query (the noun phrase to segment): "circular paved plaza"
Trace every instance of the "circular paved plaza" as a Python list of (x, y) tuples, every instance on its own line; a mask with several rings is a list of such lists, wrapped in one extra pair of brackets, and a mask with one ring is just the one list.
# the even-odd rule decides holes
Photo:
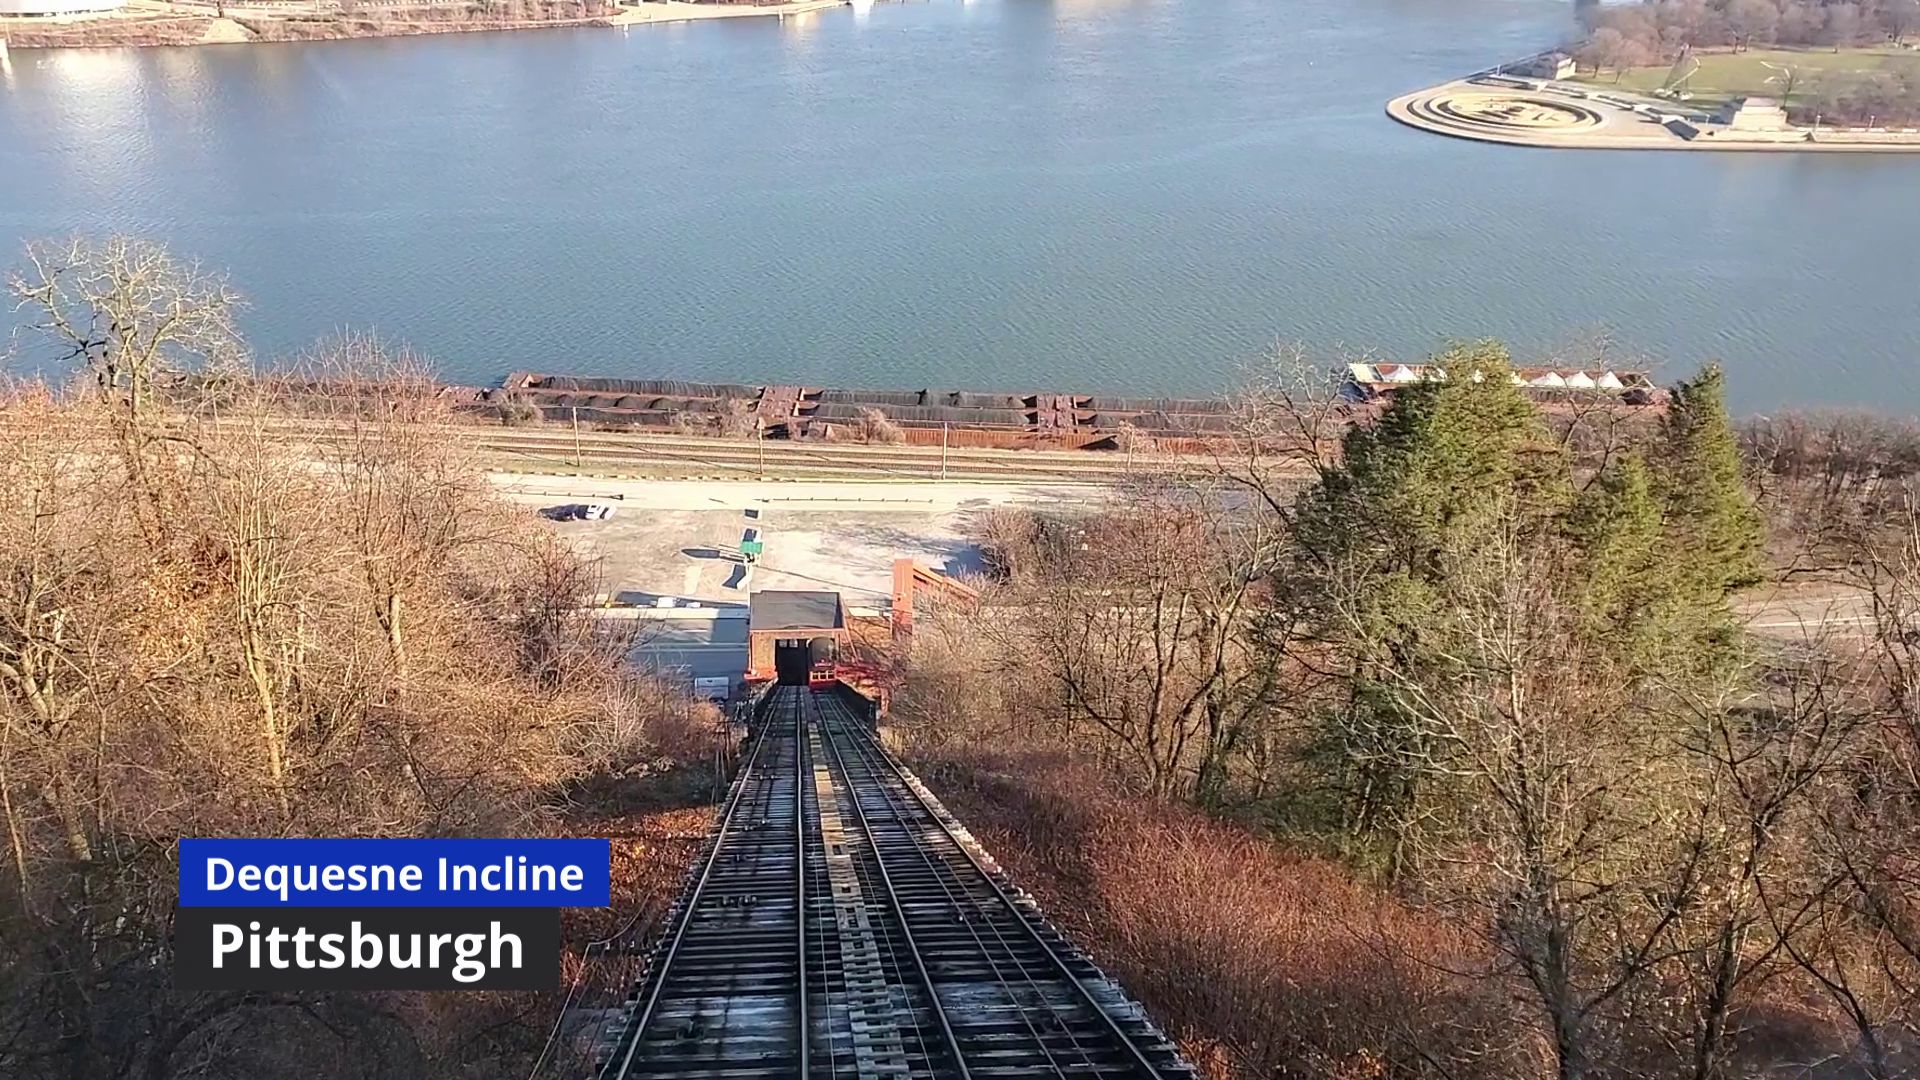
[(1411, 127), (1464, 139), (1545, 148), (1784, 151), (1920, 152), (1920, 136), (1880, 131), (1871, 134), (1822, 132), (1817, 140), (1809, 130), (1740, 131), (1713, 122), (1706, 117), (1635, 95), (1583, 89), (1564, 83), (1541, 84), (1484, 73), (1394, 98), (1385, 108), (1390, 117)]
[(1604, 122), (1602, 115), (1591, 108), (1569, 101), (1497, 91), (1467, 91), (1435, 95), (1418, 104), (1437, 117), (1476, 127), (1489, 127), (1529, 133), (1569, 133), (1599, 128)]

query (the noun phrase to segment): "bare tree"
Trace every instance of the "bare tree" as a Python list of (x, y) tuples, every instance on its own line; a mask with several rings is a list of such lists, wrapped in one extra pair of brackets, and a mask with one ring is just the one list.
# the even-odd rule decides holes
[(1727, 19), (1735, 35), (1737, 45), (1750, 49), (1756, 42), (1765, 43), (1773, 41), (1779, 24), (1780, 11), (1774, 0), (1733, 0), (1727, 7)]
[(9, 287), (30, 324), (51, 342), (55, 363), (76, 365), (89, 379), (114, 431), (132, 497), (150, 543), (164, 538), (168, 517), (166, 487), (147, 474), (169, 467), (165, 452), (156, 453), (156, 397), (178, 387), (179, 377), (193, 370), (215, 379), (242, 367), (246, 359), (234, 321), (239, 299), (222, 278), (174, 259), (164, 247), (135, 239), (115, 238), (100, 242), (81, 239), (28, 245), (26, 268), (9, 276)]
[(1882, 0), (1875, 9), (1879, 19), (1891, 39), (1897, 43), (1904, 43), (1906, 36), (1916, 24), (1920, 24), (1920, 0)]
[(1920, 635), (1920, 504), (1909, 494), (1895, 513), (1855, 533), (1854, 578), (1866, 595), (1874, 623), (1868, 656), (1873, 686), (1855, 699), (1870, 711), (1864, 742), (1845, 775), (1824, 794), (1818, 839), (1808, 868), (1818, 885), (1774, 900), (1770, 913), (1784, 928), (1806, 927), (1805, 933), (1787, 939), (1791, 954), (1855, 1027), (1868, 1073), (1879, 1080), (1901, 1075), (1900, 1046), (1920, 1033), (1920, 808)]
[(1837, 53), (1844, 47), (1857, 44), (1865, 32), (1866, 20), (1858, 4), (1842, 2), (1825, 5), (1823, 22), (1816, 33), (1818, 42), (1832, 47)]
[(1140, 511), (1078, 522), (1054, 520), (1029, 537), (1017, 580), (1003, 601), (1054, 612), (1054, 618), (1013, 622), (998, 630), (1008, 656), (1048, 687), (1057, 721), (1069, 742), (1089, 741), (1097, 753), (1157, 797), (1196, 796), (1216, 801), (1226, 793), (1228, 764), (1269, 704), (1277, 668), (1257, 658), (1253, 630), (1266, 575), (1271, 571), (1278, 538), (1271, 521), (1223, 507), (1217, 487), (1210, 484), (1137, 490), (1130, 499)]
[(1780, 975), (1805, 928), (1792, 919), (1782, 922), (1773, 916), (1785, 900), (1832, 889), (1832, 880), (1808, 869), (1820, 803), (1858, 757), (1871, 722), (1869, 710), (1861, 707), (1866, 690), (1856, 666), (1834, 659), (1836, 642), (1815, 638), (1804, 651), (1805, 660), (1739, 681), (1760, 691), (1693, 702), (1697, 721), (1681, 741), (1702, 771), (1697, 792), (1706, 862), (1699, 896), (1682, 924), (1679, 968), (1691, 987), (1687, 1052), (1694, 1080), (1720, 1076), (1734, 1039), (1737, 1013), (1752, 988)]
[(624, 769), (645, 752), (665, 696), (622, 667), (620, 635), (603, 633), (585, 610), (593, 570), (530, 517), (498, 504), (481, 475), (446, 441), (438, 389), (412, 360), (366, 342), (332, 343), (304, 371), (261, 379), (240, 367), (228, 291), (144, 244), (113, 242), (41, 250), (13, 287), (87, 379), (65, 395), (37, 385), (6, 387), (0, 438), (0, 818), (0, 1072), (8, 1075), (188, 1077), (272, 1074), (297, 1068), (327, 1075), (429, 1075), (424, 1048), (465, 1042), (451, 1014), (406, 998), (188, 994), (169, 984), (175, 839), (195, 835), (516, 833), (554, 827), (581, 782)]
[(453, 421), (437, 381), (426, 364), (407, 350), (393, 350), (371, 337), (348, 337), (324, 343), (290, 374), (293, 386), (320, 403), (340, 435), (316, 447), (344, 500), (343, 509), (353, 527), (354, 563), (360, 568), (374, 618), (380, 625), (397, 678), (404, 685), (409, 673), (407, 654), (409, 608), (423, 599), (423, 584), (443, 572), (461, 548), (496, 538), (499, 521), (481, 512), (478, 472), (460, 441), (448, 437), (446, 426)]
[(26, 387), (7, 406), (9, 420), (0, 449), (0, 466), (5, 469), (0, 501), (13, 528), (0, 532), (0, 572), (8, 586), (0, 594), (0, 684), (6, 689), (5, 748), (0, 750), (0, 798), (7, 815), (10, 848), (23, 889), (30, 880), (25, 834), (31, 831), (14, 799), (15, 770), (25, 754), (33, 759), (31, 773), (46, 777), (40, 795), (58, 823), (66, 855), (80, 865), (91, 860), (99, 827), (99, 776), (81, 771), (77, 749), (90, 741), (89, 721), (98, 722), (98, 713), (86, 709), (94, 690), (92, 664), (100, 659), (101, 637), (113, 631), (81, 615), (78, 611), (115, 594), (111, 580), (89, 572), (78, 526), (93, 515), (111, 515), (89, 463), (101, 449), (84, 426), (67, 423), (47, 394)]
[(1646, 44), (1634, 39), (1611, 27), (1600, 27), (1578, 52), (1577, 58), (1599, 72), (1613, 69), (1616, 84), (1628, 69), (1653, 62), (1657, 58)]

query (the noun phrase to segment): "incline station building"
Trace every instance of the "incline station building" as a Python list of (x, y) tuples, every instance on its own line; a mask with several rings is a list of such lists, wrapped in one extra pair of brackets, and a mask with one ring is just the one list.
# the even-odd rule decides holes
[(823, 671), (828, 679), (833, 677), (834, 665), (851, 638), (846, 613), (838, 592), (765, 590), (751, 594), (749, 609), (749, 659), (747, 677), (750, 681), (776, 680), (785, 685), (807, 685), (816, 671)]

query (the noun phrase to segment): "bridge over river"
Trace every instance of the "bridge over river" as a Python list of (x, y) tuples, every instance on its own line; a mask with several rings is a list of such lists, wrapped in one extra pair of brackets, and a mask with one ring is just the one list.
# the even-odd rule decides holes
[(1073, 1077), (1189, 1080), (1194, 1072), (1138, 1006), (1053, 926), (919, 781), (881, 746), (865, 716), (864, 700), (841, 687), (779, 686), (761, 704), (739, 774), (614, 1036), (601, 1075), (608, 1080), (903, 1078)]

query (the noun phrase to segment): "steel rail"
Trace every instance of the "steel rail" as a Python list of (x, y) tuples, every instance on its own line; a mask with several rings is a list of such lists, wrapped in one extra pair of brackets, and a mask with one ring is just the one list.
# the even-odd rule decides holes
[[(938, 1020), (961, 1078), (971, 1080), (972, 1075), (957, 1035), (940, 1000), (937, 987), (910, 930), (904, 908), (883, 859), (879, 858), (879, 844), (860, 802), (858, 791), (852, 790), (849, 782), (849, 799), (880, 874), (882, 885), (900, 928), (900, 935), (906, 944), (927, 993), (929, 1007)], [(830, 737), (824, 740), (830, 754), (839, 767), (842, 777), (851, 778), (836, 742)]]
[(810, 1021), (808, 1003), (807, 937), (806, 929), (809, 916), (807, 904), (807, 833), (806, 796), (809, 752), (805, 735), (807, 698), (804, 694), (794, 694), (795, 767), (794, 776), (795, 826), (797, 969), (797, 996), (796, 1019), (800, 1079), (806, 1080), (810, 1071)]
[[(1067, 1070), (1049, 1047), (1027, 1009), (1020, 1006), (1019, 995), (1000, 960), (969, 919), (963, 923), (977, 950), (1018, 1015), (1049, 1070), (1057, 1077), (1067, 1077)], [(948, 903), (956, 912), (968, 907), (979, 909), (980, 899), (970, 894), (953, 867), (944, 860), (936, 860), (923, 843), (910, 845), (928, 872), (930, 881), (939, 888)], [(1018, 979), (1024, 982), (1036, 1002), (1046, 1004), (1046, 994), (1026, 968), (1006, 936), (992, 919), (985, 922), (1005, 958), (1019, 970)], [(907, 807), (886, 784), (875, 785), (904, 831), (912, 831)], [(1093, 1065), (1092, 1056), (1071, 1029), (1063, 1026), (1063, 1031), (1085, 1064)], [(873, 769), (870, 755), (861, 752), (859, 759), (870, 777), (879, 780), (879, 773)], [(842, 702), (833, 701), (835, 710), (848, 720), (855, 720)]]
[(718, 856), (733, 825), (733, 819), (766, 744), (771, 740), (764, 729), (756, 738), (753, 752), (739, 772), (692, 893), (681, 913), (668, 948), (651, 983), (647, 999), (627, 1034), (629, 1045), (617, 1071), (609, 1074), (614, 1080), (620, 1080), (628, 1075), (685, 934), (694, 917)]
[(1072, 971), (1065, 961), (1034, 927), (1026, 915), (944, 817), (909, 778), (905, 768), (879, 745), (877, 737), (856, 724), (873, 756), (884, 762), (953, 844), (983, 878), (999, 899), (1015, 915), (1016, 920), (1102, 1020), (1117, 1039), (1125, 1046), (1148, 1077), (1163, 1080), (1162, 1074), (1135, 1042)]

